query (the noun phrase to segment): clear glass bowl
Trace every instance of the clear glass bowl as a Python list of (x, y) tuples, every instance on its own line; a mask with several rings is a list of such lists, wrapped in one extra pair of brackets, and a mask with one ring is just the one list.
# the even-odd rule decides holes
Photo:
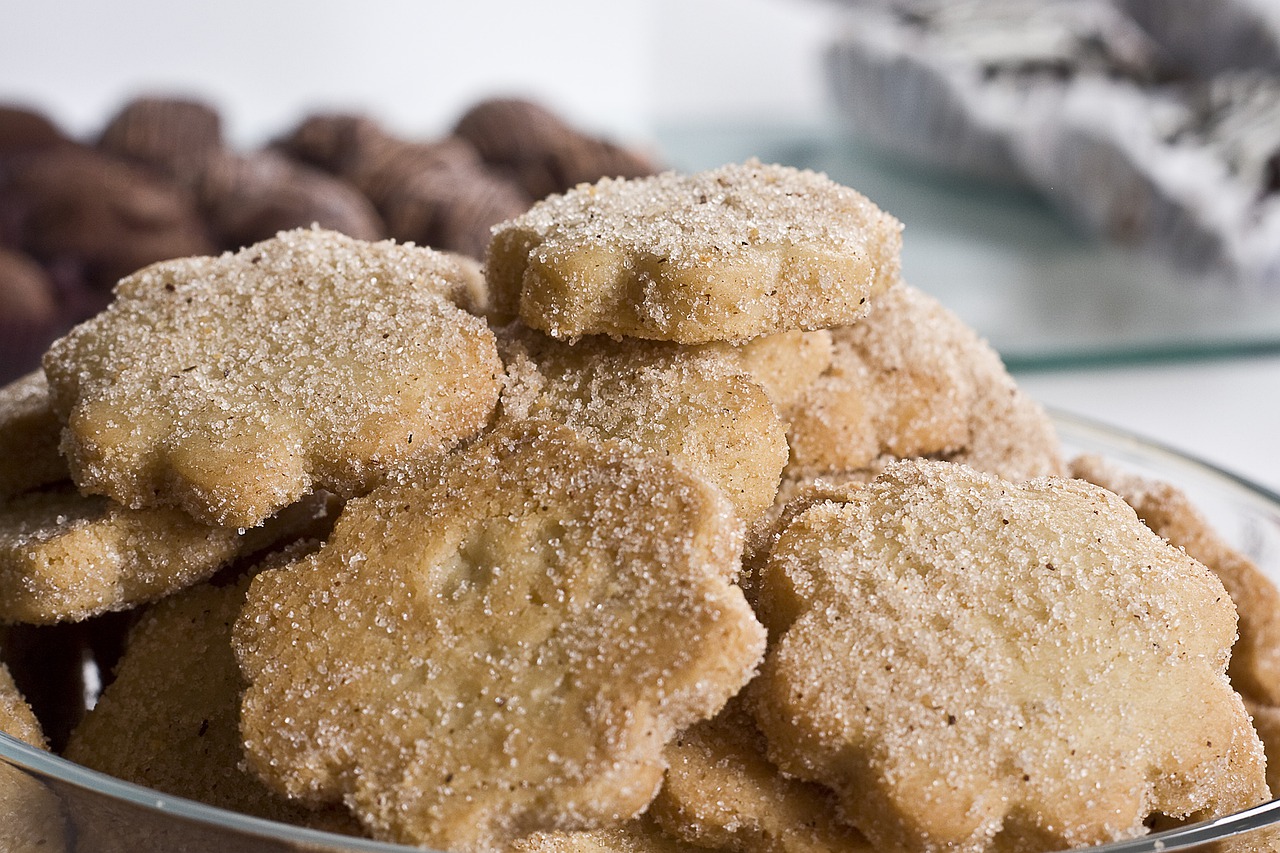
[[(351, 838), (279, 824), (214, 808), (119, 781), (0, 735), (0, 851), (7, 853), (143, 853), (148, 850), (169, 853), (276, 853), (298, 851), (402, 853), (410, 848)], [(1182, 488), (1230, 542), (1251, 556), (1272, 578), (1280, 582), (1280, 495), (1195, 459), (1135, 436), (1064, 414), (1055, 414), (1055, 421), (1068, 453), (1095, 452), (1139, 474), (1170, 482)], [(1232, 816), (1095, 848), (1096, 853), (1131, 853), (1184, 850), (1280, 850), (1280, 804), (1278, 800)]]

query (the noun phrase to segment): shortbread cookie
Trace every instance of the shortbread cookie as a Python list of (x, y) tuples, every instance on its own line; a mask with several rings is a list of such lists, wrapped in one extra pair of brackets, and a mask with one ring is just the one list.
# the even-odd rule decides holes
[[(722, 489), (744, 523), (750, 526), (773, 504), (788, 453), (785, 430), (768, 395), (755, 380), (720, 355), (709, 352), (691, 352), (673, 345), (643, 340), (614, 341), (601, 335), (583, 339), (571, 346), (514, 324), (503, 331), (506, 363), (527, 356), (537, 368), (536, 388), (512, 391), (504, 398), (503, 413), (508, 416), (540, 417), (564, 423), (592, 437), (622, 441), (638, 450), (668, 457)], [(531, 399), (517, 403), (513, 398), (532, 390)]]
[(132, 629), (114, 680), (72, 734), (64, 757), (96, 770), (166, 793), (265, 818), (357, 835), (360, 827), (342, 807), (314, 810), (290, 802), (266, 788), (254, 775), (244, 770), (238, 724), (239, 698), (244, 685), (231, 647), (232, 626), (244, 600), (250, 579), (223, 588), (205, 584), (171, 597), (151, 608)]
[(662, 779), (664, 746), (682, 728), (713, 715), (750, 678), (763, 650), (764, 633), (733, 580), (738, 568), (742, 531), (730, 505), (715, 488), (661, 459), (630, 454), (551, 422), (523, 421), (501, 429), (423, 472), (416, 482), (386, 485), (348, 504), (325, 548), (293, 566), (258, 575), (236, 627), (235, 647), (250, 686), (242, 703), (242, 732), (251, 766), (276, 790), (317, 803), (344, 800), (376, 838), (458, 851), (496, 850), (533, 831), (599, 828), (622, 823), (647, 807)]
[(785, 419), (791, 408), (802, 400), (809, 387), (830, 368), (833, 355), (833, 344), (831, 334), (827, 329), (806, 332), (797, 330), (759, 337), (739, 344), (715, 343), (703, 345), (704, 349), (713, 350), (728, 357), (753, 376), (764, 388)]
[(1254, 727), (1263, 743), (1267, 757), (1267, 783), (1273, 795), (1280, 790), (1280, 706), (1257, 703), (1246, 698), (1246, 706), (1251, 716)]
[(0, 661), (0, 732), (41, 748), (47, 748), (47, 742), (40, 724), (31, 708), (21, 694), (5, 664)]
[(753, 712), (782, 771), (829, 785), (839, 793), (845, 815), (880, 849), (961, 851), (1064, 848), (1141, 835), (1152, 816), (1196, 819), (1229, 813), (1268, 799), (1261, 745), (1224, 673), (1235, 633), (1235, 611), (1221, 584), (1207, 569), (1151, 532), (1117, 496), (1079, 480), (1046, 478), (1017, 485), (963, 466), (937, 461), (897, 462), (848, 501), (817, 503), (798, 517), (779, 538), (761, 579), (773, 629), (782, 632), (752, 689)]
[(431, 250), (390, 243), (366, 243), (322, 230), (298, 230), (221, 257), (192, 258), (156, 264), (120, 282), (114, 304), (54, 344), (44, 360), (56, 412), (68, 423), (63, 446), (74, 479), (83, 491), (106, 494), (126, 506), (177, 505), (203, 521), (249, 528), (317, 487), (346, 495), (367, 491), (388, 468), (437, 455), (483, 426), (498, 398), (501, 371), (493, 336), (481, 321), (445, 301), (457, 284), (447, 277), (456, 265)]
[(573, 339), (585, 334), (607, 334), (691, 343), (743, 340), (792, 329), (815, 329), (852, 322), (865, 314), (867, 301), (898, 279), (901, 225), (863, 196), (819, 174), (750, 161), (692, 175), (671, 173), (630, 180), (605, 179), (541, 201), (522, 216), (496, 227), (485, 265), (498, 319), (518, 316), (527, 324), (559, 338)]
[(1065, 472), (1054, 427), (1042, 408), (1018, 389), (996, 352), (959, 318), (925, 293), (902, 282), (877, 298), (866, 320), (832, 330), (834, 350), (830, 367), (787, 412), (791, 453), (788, 476), (799, 478), (874, 468), (892, 459), (932, 456), (952, 459), (1014, 480)]
[(100, 496), (82, 496), (68, 486), (29, 492), (0, 505), (0, 621), (42, 624), (81, 620), (96, 614), (123, 609), (157, 599), (212, 575), (241, 552), (243, 536), (239, 531), (196, 522), (179, 510), (166, 508), (131, 510)]
[(701, 848), (738, 853), (868, 853), (874, 849), (860, 832), (839, 820), (834, 793), (817, 785), (783, 776), (765, 755), (766, 744), (739, 701), (732, 701), (721, 714), (682, 733), (667, 751), (669, 765), (662, 789), (648, 812), (665, 831)]
[(646, 814), (638, 818), (618, 827), (594, 830), (566, 831), (538, 831), (516, 842), (510, 846), (511, 853), (700, 853), (701, 849), (664, 833)]
[(1140, 518), (1155, 532), (1175, 546), (1181, 548), (1216, 574), (1232, 598), (1238, 613), (1238, 637), (1232, 651), (1229, 673), (1233, 686), (1247, 697), (1269, 705), (1280, 705), (1280, 591), (1252, 560), (1226, 542), (1184, 493), (1173, 485), (1132, 474), (1097, 456), (1083, 455), (1071, 461), (1071, 475), (1115, 492), (1134, 508)]
[(47, 384), (42, 373), (33, 371), (0, 389), (0, 501), (34, 488), (68, 479), (67, 465), (58, 452), (61, 435), (61, 425), (51, 407)]

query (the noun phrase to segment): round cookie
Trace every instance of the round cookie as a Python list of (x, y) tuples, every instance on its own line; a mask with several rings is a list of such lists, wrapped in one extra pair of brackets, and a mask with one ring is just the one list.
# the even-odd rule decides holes
[(15, 683), (12, 676), (4, 662), (0, 660), (0, 732), (42, 749), (48, 749), (48, 744), (40, 724), (30, 706), (25, 700)]
[(1018, 485), (946, 461), (893, 462), (871, 485), (850, 488), (849, 500), (820, 502), (801, 513), (779, 537), (759, 582), (772, 632), (779, 633), (751, 690), (752, 710), (782, 771), (826, 784), (839, 793), (844, 814), (880, 849), (956, 851), (1062, 849), (1144, 834), (1154, 816), (1196, 819), (1226, 814), (1268, 800), (1261, 745), (1224, 673), (1235, 633), (1235, 610), (1214, 574), (1152, 533), (1117, 496), (1078, 480), (1045, 478)]
[(816, 329), (849, 323), (866, 314), (866, 302), (897, 279), (900, 267), (901, 224), (854, 190), (836, 184), (823, 175), (753, 160), (691, 175), (669, 173), (630, 180), (606, 179), (542, 200), (523, 215), (496, 227), (486, 260), (494, 316), (501, 321), (518, 315), (526, 324), (560, 338), (573, 339), (588, 333), (693, 343), (743, 340), (791, 329)]
[(119, 282), (112, 306), (53, 344), (44, 361), (55, 410), (66, 423), (63, 446), (74, 479), (83, 491), (108, 495), (126, 506), (173, 505), (211, 523), (248, 528), (318, 487), (347, 496), (368, 490), (390, 467), (437, 455), (484, 425), (497, 401), (501, 371), (493, 336), (484, 323), (445, 300), (458, 288), (459, 271), (451, 260), (431, 250), (387, 242), (368, 243), (317, 229), (286, 232), (234, 254), (157, 263)]
[(311, 558), (255, 577), (233, 639), (248, 685), (241, 705), (241, 729), (251, 766), (273, 789), (314, 802), (345, 801), (375, 838), (457, 851), (497, 850), (534, 831), (613, 827), (639, 814), (653, 798), (663, 773), (662, 750), (678, 730), (713, 715), (752, 675), (765, 646), (763, 631), (736, 585), (742, 527), (719, 491), (662, 459), (633, 455), (550, 422), (524, 421), (502, 427), (403, 484), (388, 484), (347, 505), (326, 545)]
[(36, 371), (25, 375), (0, 388), (0, 501), (29, 490), (68, 479), (67, 465), (57, 450), (62, 428), (50, 403), (48, 386), (42, 372)]

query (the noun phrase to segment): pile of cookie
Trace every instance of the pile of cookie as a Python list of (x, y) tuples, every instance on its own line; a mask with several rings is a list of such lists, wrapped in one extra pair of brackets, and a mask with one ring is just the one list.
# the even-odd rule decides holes
[[(109, 307), (51, 345), (40, 371), (0, 391), (0, 601), (16, 716), (6, 729), (89, 767), (169, 793), (280, 821), (441, 850), (964, 850), (1048, 850), (1100, 843), (1238, 810), (1269, 799), (1264, 747), (1241, 695), (1261, 723), (1280, 714), (1280, 621), (1275, 588), (1168, 486), (1134, 480), (1097, 459), (1065, 460), (1050, 419), (1013, 384), (994, 351), (944, 307), (900, 279), (901, 224), (860, 194), (815, 173), (750, 161), (697, 174), (602, 180), (553, 195), (496, 227), (483, 266), (464, 256), (316, 228), (285, 231), (235, 253), (157, 263), (121, 280)], [(111, 675), (92, 709), (55, 734), (16, 695), (31, 680), (31, 631), (51, 642), (68, 629)], [(26, 831), (63, 845), (62, 824), (44, 819)]]
[(423, 139), (403, 138), (365, 114), (315, 113), (259, 150), (241, 151), (225, 139), (220, 111), (204, 100), (150, 95), (127, 102), (89, 143), (72, 138), (40, 111), (17, 105), (0, 105), (0, 382), (6, 382), (37, 366), (43, 349), (60, 334), (105, 306), (118, 279), (156, 261), (239, 249), (288, 229), (316, 224), (366, 241), (390, 237), (483, 258), (492, 225), (523, 212), (537, 199), (604, 176), (650, 175), (655, 169), (647, 155), (581, 131), (539, 103), (515, 98), (490, 98), (471, 105), (446, 135)]

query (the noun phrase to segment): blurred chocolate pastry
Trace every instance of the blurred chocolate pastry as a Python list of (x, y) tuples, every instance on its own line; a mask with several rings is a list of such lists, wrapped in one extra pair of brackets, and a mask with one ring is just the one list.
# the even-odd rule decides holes
[(14, 159), (0, 182), (0, 218), (7, 219), (17, 235), (19, 246), (44, 264), (67, 264), (79, 270), (87, 282), (105, 292), (120, 278), (154, 261), (211, 252), (212, 246), (194, 204), (176, 185), (142, 168), (83, 146), (61, 146)]
[(169, 97), (142, 97), (130, 101), (107, 124), (98, 141), (99, 150), (150, 166), (184, 186), (193, 186), (206, 169), (209, 161), (224, 145), (220, 115), (216, 109), (202, 101)]
[(477, 165), (469, 167), (424, 169), (406, 172), (399, 183), (385, 196), (382, 207), (389, 235), (398, 240), (415, 242), (479, 258), (483, 257), (490, 239), (490, 228), (524, 212), (529, 207), (529, 199), (514, 185)]
[(51, 147), (68, 142), (67, 138), (53, 121), (40, 112), (20, 106), (0, 104), (0, 157), (19, 152)]
[(411, 141), (394, 136), (369, 117), (336, 114), (313, 116), (276, 144), (283, 150), (305, 162), (324, 168), (354, 184), (372, 203), (385, 220), (387, 235), (400, 241), (417, 243), (482, 258), (490, 238), (490, 227), (524, 212), (533, 201), (517, 185), (487, 168), (471, 144), (457, 135), (431, 141)]
[(48, 275), (35, 261), (21, 253), (0, 246), (0, 385), (20, 375), (21, 369), (18, 365), (35, 364), (56, 329), (59, 311), (55, 298), (53, 283)]
[(552, 193), (563, 192), (582, 182), (591, 182), (603, 177), (642, 177), (656, 172), (655, 164), (641, 154), (608, 141), (584, 134), (541, 105), (517, 98), (495, 98), (480, 102), (467, 111), (457, 123), (454, 133), (472, 143), (486, 163), (508, 173), (535, 200)]
[(281, 231), (316, 225), (360, 239), (375, 240), (383, 236), (384, 229), (379, 215), (367, 198), (352, 185), (329, 174), (290, 159), (279, 152), (265, 150), (247, 154), (222, 151), (212, 156), (202, 177), (198, 196), (210, 230), (222, 249), (233, 250), (270, 238)]

